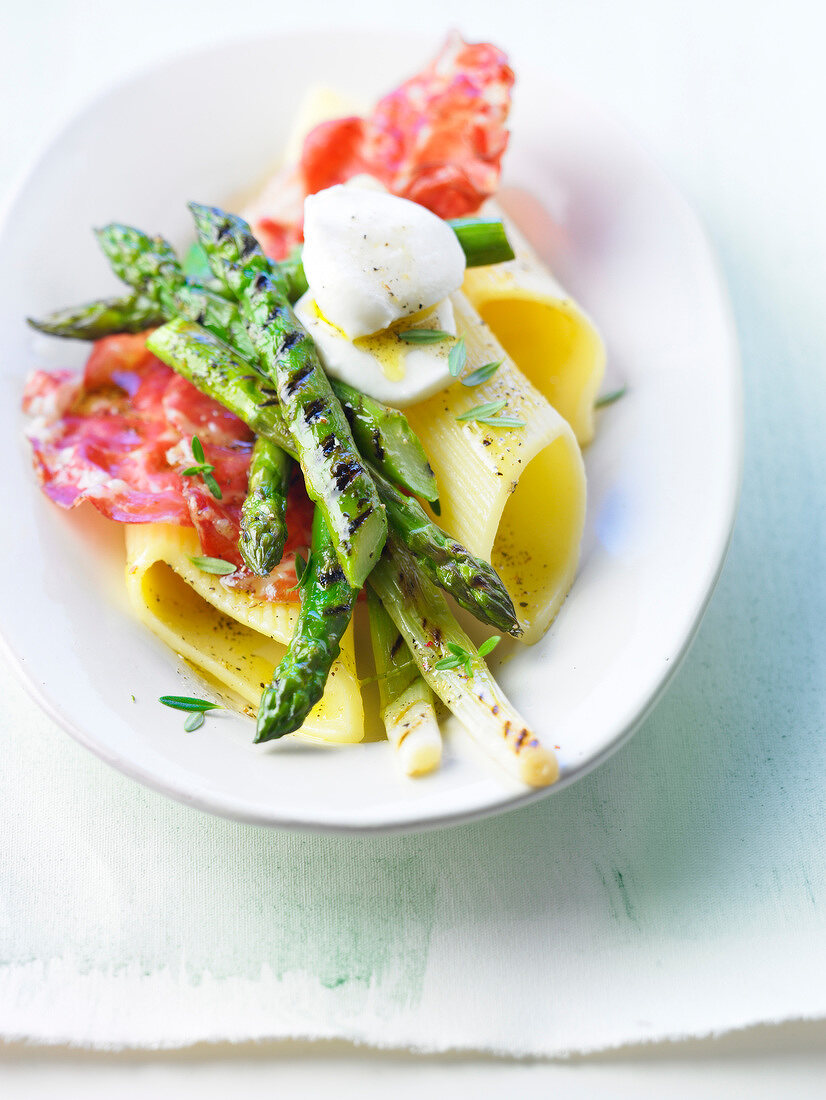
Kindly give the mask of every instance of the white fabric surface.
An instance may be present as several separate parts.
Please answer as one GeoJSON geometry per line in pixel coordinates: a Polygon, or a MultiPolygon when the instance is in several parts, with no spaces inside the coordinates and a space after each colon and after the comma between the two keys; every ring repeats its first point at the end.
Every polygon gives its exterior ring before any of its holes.
{"type": "MultiPolygon", "coordinates": [[[[670,11],[654,3],[555,4],[538,30],[490,4],[458,5],[455,23],[553,66],[560,76],[615,104],[647,138],[707,219],[730,281],[742,339],[746,374],[747,450],[743,504],[728,566],[694,648],[664,700],[630,744],[596,773],[541,804],[503,818],[420,837],[364,839],[290,836],[211,819],[139,788],[83,752],[32,705],[3,668],[0,912],[0,1036],[105,1047],[182,1045],[204,1039],[337,1036],[378,1045],[556,1054],[671,1036],[707,1034],[753,1023],[826,1013],[824,798],[824,445],[826,320],[821,301],[826,252],[825,167],[818,110],[826,90],[814,6],[751,4],[746,17],[735,0],[670,11]]],[[[55,4],[15,13],[27,45],[7,60],[8,154],[21,156],[48,119],[60,76],[64,102],[113,73],[112,44],[128,29],[135,49],[129,64],[225,34],[227,5],[185,2],[170,8],[148,2],[139,26],[106,23],[92,4],[80,24],[55,4]]],[[[238,33],[282,19],[267,4],[232,5],[238,33]]],[[[388,25],[387,9],[362,2],[355,16],[388,25]]]]}

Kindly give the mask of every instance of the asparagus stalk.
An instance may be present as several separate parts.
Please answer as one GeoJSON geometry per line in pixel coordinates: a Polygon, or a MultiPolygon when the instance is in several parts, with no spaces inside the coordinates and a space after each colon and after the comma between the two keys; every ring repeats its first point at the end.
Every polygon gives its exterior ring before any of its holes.
{"type": "Polygon", "coordinates": [[[451,594],[458,603],[479,619],[517,636],[522,633],[511,599],[503,583],[491,565],[475,556],[464,546],[449,536],[431,521],[415,499],[405,496],[377,471],[373,470],[373,479],[387,512],[388,522],[433,582],[451,594]]]}
{"type": "Polygon", "coordinates": [[[295,458],[295,445],[285,426],[274,388],[269,387],[251,365],[242,359],[228,346],[200,325],[178,318],[155,330],[147,340],[147,348],[161,360],[192,383],[195,387],[221,404],[241,419],[258,435],[262,435],[295,458]]]}
{"type": "Polygon", "coordinates": [[[407,643],[424,678],[433,690],[462,722],[480,746],[520,780],[532,786],[547,786],[559,777],[558,763],[553,753],[542,746],[503,694],[475,647],[453,618],[441,593],[422,571],[413,555],[406,548],[395,533],[391,531],[381,560],[370,576],[369,583],[407,643]],[[452,658],[455,650],[460,650],[465,658],[454,667],[452,658]]]}
{"type": "Polygon", "coordinates": [[[28,324],[39,331],[51,335],[84,340],[96,340],[115,333],[136,333],[164,322],[164,317],[155,302],[136,293],[127,297],[96,300],[82,305],[52,312],[42,319],[27,318],[28,324]]]}
{"type": "Polygon", "coordinates": [[[297,320],[286,297],[286,283],[270,265],[244,220],[212,208],[190,203],[200,238],[215,274],[237,298],[248,335],[258,355],[259,362],[274,384],[286,426],[294,441],[310,498],[318,503],[335,545],[336,553],[348,583],[360,588],[377,560],[387,535],[386,515],[371,478],[357,450],[346,418],[321,366],[313,342],[297,320]]]}
{"type": "Polygon", "coordinates": [[[247,495],[242,507],[239,549],[244,560],[251,570],[261,576],[267,576],[281,560],[287,535],[286,516],[287,493],[291,463],[284,451],[265,436],[260,435],[256,438],[251,457],[247,495]]]}
{"type": "Polygon", "coordinates": [[[449,224],[456,234],[466,257],[466,266],[470,267],[491,265],[513,260],[515,255],[507,236],[502,220],[494,219],[463,218],[450,220],[449,224]]]}
{"type": "Polygon", "coordinates": [[[441,758],[442,743],[430,689],[420,675],[404,640],[374,592],[368,588],[368,602],[371,638],[378,680],[381,711],[388,739],[395,749],[403,771],[410,777],[425,774],[437,768],[441,758]]]}
{"type": "Polygon", "coordinates": [[[301,608],[297,625],[287,651],[275,671],[272,683],[263,692],[259,706],[255,743],[277,739],[300,728],[314,705],[321,699],[332,663],[340,652],[339,643],[350,620],[357,593],[347,582],[341,567],[321,508],[317,506],[313,520],[311,554],[301,581],[301,608]]]}
{"type": "Polygon", "coordinates": [[[432,503],[438,500],[438,490],[435,476],[422,445],[403,413],[361,393],[347,384],[338,380],[331,380],[332,387],[345,412],[355,441],[362,455],[385,473],[391,480],[432,503]]]}

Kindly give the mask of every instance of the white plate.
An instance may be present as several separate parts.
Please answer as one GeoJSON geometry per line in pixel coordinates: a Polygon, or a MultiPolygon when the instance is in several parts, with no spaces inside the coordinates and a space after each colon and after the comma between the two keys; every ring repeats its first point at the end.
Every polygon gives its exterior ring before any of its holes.
{"type": "MultiPolygon", "coordinates": [[[[444,768],[432,778],[412,782],[399,776],[386,743],[327,750],[281,742],[273,749],[252,747],[250,721],[234,716],[211,717],[197,734],[185,734],[181,715],[158,706],[159,694],[199,691],[196,679],[127,612],[122,585],[122,531],[86,506],[68,515],[47,501],[35,486],[19,408],[23,377],[32,366],[79,365],[86,347],[32,337],[22,318],[117,290],[89,228],[116,219],[165,233],[180,244],[190,238],[187,199],[221,203],[265,174],[278,154],[301,95],[309,82],[323,82],[360,97],[376,97],[430,55],[437,44],[339,34],[290,37],[231,45],[174,61],[130,80],[93,103],[49,147],[13,201],[0,237],[4,289],[0,301],[3,399],[0,408],[7,538],[5,567],[0,574],[0,624],[9,649],[36,699],[80,742],[127,774],[186,803],[238,819],[271,825],[342,830],[421,828],[514,807],[543,794],[523,790],[486,762],[458,731],[450,731],[444,768]]],[[[545,640],[504,664],[498,673],[506,691],[543,738],[558,748],[564,785],[583,775],[629,736],[663,687],[691,640],[721,567],[735,513],[741,454],[740,379],[728,302],[702,229],[680,195],[630,139],[595,108],[542,78],[520,71],[505,182],[528,190],[553,217],[553,229],[524,198],[512,206],[561,280],[597,319],[607,340],[610,386],[627,382],[630,394],[600,415],[598,438],[588,451],[589,505],[580,571],[571,595],[545,640]]]]}

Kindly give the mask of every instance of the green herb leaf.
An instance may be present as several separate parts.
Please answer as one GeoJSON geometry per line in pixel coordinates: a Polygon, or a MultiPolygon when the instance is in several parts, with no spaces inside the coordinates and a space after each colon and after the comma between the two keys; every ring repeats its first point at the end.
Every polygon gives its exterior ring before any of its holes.
{"type": "Polygon", "coordinates": [[[413,328],[396,333],[398,338],[406,343],[417,344],[429,344],[439,342],[448,339],[452,339],[451,334],[440,330],[431,330],[420,328],[413,328]]]}
{"type": "Polygon", "coordinates": [[[501,636],[491,636],[480,645],[478,649],[478,653],[480,657],[485,657],[498,645],[501,640],[501,636]]]}
{"type": "Polygon", "coordinates": [[[456,656],[453,656],[444,658],[438,662],[433,666],[435,670],[451,670],[458,667],[462,662],[460,657],[456,656]]]}
{"type": "Polygon", "coordinates": [[[617,389],[599,397],[594,404],[595,409],[603,408],[617,401],[626,394],[628,387],[625,385],[617,389]]]}
{"type": "Polygon", "coordinates": [[[491,416],[489,417],[479,418],[479,422],[489,426],[501,428],[525,428],[526,422],[520,418],[504,416],[504,417],[491,416]]]}
{"type": "Polygon", "coordinates": [[[218,500],[222,499],[222,491],[217,481],[211,472],[205,470],[202,475],[204,481],[212,496],[218,500]]]}
{"type": "Polygon", "coordinates": [[[461,659],[464,659],[468,652],[461,646],[456,643],[448,642],[447,647],[450,652],[461,659]]]}
{"type": "Polygon", "coordinates": [[[158,701],[164,705],[171,708],[188,712],[201,711],[205,711],[215,709],[221,709],[219,705],[208,701],[192,697],[176,696],[161,696],[158,701]]]}
{"type": "Polygon", "coordinates": [[[215,469],[214,465],[206,462],[203,447],[197,436],[193,436],[191,443],[193,456],[198,464],[187,468],[183,470],[181,476],[192,477],[200,476],[215,499],[222,499],[222,492],[219,485],[211,472],[215,469]]]}
{"type": "Polygon", "coordinates": [[[456,417],[457,421],[471,421],[484,420],[484,418],[488,418],[501,411],[506,406],[506,399],[502,398],[497,400],[485,403],[472,408],[456,417]]]}
{"type": "Polygon", "coordinates": [[[473,387],[488,381],[495,373],[501,365],[502,360],[488,363],[476,369],[460,380],[463,385],[469,387],[473,387]]]}
{"type": "Polygon", "coordinates": [[[204,725],[205,719],[204,711],[198,711],[189,714],[184,724],[184,730],[188,732],[192,732],[204,725]]]}
{"type": "Polygon", "coordinates": [[[296,552],[295,557],[295,564],[297,583],[287,591],[294,591],[305,586],[309,578],[309,570],[313,555],[311,550],[306,562],[300,553],[296,552]]]}
{"type": "Polygon", "coordinates": [[[222,559],[205,556],[190,556],[190,561],[202,571],[210,574],[219,575],[228,575],[235,572],[237,568],[235,565],[222,559]]]}
{"type": "Polygon", "coordinates": [[[461,337],[453,346],[450,350],[448,358],[448,369],[452,377],[458,377],[465,365],[467,356],[464,337],[461,337]]]}

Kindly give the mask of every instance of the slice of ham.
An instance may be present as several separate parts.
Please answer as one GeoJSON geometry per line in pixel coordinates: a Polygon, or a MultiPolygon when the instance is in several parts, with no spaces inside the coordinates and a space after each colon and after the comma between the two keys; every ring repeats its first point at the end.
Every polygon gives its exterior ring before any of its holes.
{"type": "Polygon", "coordinates": [[[502,157],[508,142],[507,120],[514,75],[503,52],[488,43],[469,44],[453,31],[437,57],[424,70],[381,99],[367,118],[352,116],[321,123],[307,135],[297,171],[287,166],[266,190],[273,202],[274,217],[262,215],[254,218],[254,228],[266,253],[276,260],[284,259],[302,238],[301,209],[295,201],[301,190],[304,196],[364,174],[372,175],[394,194],[416,201],[445,219],[473,214],[497,189],[502,157]],[[290,196],[290,203],[275,201],[280,191],[290,196]]]}
{"type": "MultiPolygon", "coordinates": [[[[205,396],[147,351],[145,334],[112,336],[96,342],[81,378],[67,371],[33,372],[27,383],[22,407],[32,417],[27,434],[33,449],[34,465],[44,492],[61,507],[72,508],[87,500],[109,518],[121,522],[160,522],[196,527],[204,555],[229,561],[237,566],[236,583],[250,575],[238,552],[241,507],[246,494],[253,436],[246,425],[216,402],[205,396]],[[196,464],[190,445],[196,434],[223,494],[220,500],[213,497],[200,477],[182,477],[183,470],[196,464]]],[[[297,600],[299,595],[286,591],[295,584],[294,551],[309,545],[312,509],[299,476],[291,482],[287,516],[289,536],[285,558],[271,582],[262,589],[267,598],[297,600]]]]}

